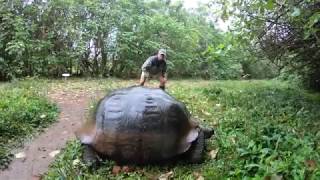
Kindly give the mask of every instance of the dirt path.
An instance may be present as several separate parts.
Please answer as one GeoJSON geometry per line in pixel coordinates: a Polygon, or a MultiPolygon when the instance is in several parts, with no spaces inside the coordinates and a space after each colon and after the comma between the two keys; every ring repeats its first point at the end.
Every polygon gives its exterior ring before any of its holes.
{"type": "Polygon", "coordinates": [[[82,91],[80,90],[76,92],[72,91],[65,91],[55,92],[49,93],[49,97],[58,104],[61,111],[58,122],[54,124],[47,129],[37,137],[28,142],[23,146],[25,147],[17,152],[25,152],[25,158],[14,159],[9,168],[4,171],[0,172],[0,180],[23,180],[40,179],[42,174],[46,172],[50,163],[54,160],[53,154],[57,152],[63,148],[68,140],[74,138],[74,132],[81,124],[84,120],[87,107],[91,97],[90,93],[87,93],[87,91],[82,91]]]}

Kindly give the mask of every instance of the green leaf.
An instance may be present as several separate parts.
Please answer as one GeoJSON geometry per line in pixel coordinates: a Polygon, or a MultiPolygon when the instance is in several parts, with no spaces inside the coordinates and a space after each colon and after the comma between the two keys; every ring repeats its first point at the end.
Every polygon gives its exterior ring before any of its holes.
{"type": "Polygon", "coordinates": [[[255,164],[251,163],[253,164],[249,164],[244,167],[250,169],[256,167],[260,167],[260,165],[259,164],[255,164]]]}
{"type": "Polygon", "coordinates": [[[218,49],[222,49],[226,47],[225,46],[224,44],[219,44],[218,47],[218,49]]]}
{"type": "Polygon", "coordinates": [[[251,140],[248,145],[249,148],[254,146],[255,144],[256,143],[252,140],[251,140]]]}
{"type": "Polygon", "coordinates": [[[229,19],[229,14],[226,9],[224,9],[222,15],[221,19],[222,18],[225,22],[226,21],[229,19]]]}
{"type": "Polygon", "coordinates": [[[315,25],[318,21],[319,23],[320,17],[320,12],[318,13],[316,13],[312,15],[309,19],[309,20],[307,24],[310,29],[313,25],[314,27],[314,23],[315,25]]]}
{"type": "Polygon", "coordinates": [[[268,1],[265,7],[266,7],[266,9],[270,10],[274,9],[274,0],[268,0],[268,1]]]}
{"type": "Polygon", "coordinates": [[[309,38],[311,34],[310,30],[304,32],[304,36],[303,39],[305,40],[309,38]]]}
{"type": "Polygon", "coordinates": [[[294,7],[294,12],[290,15],[294,17],[300,16],[301,12],[299,8],[294,7]]]}

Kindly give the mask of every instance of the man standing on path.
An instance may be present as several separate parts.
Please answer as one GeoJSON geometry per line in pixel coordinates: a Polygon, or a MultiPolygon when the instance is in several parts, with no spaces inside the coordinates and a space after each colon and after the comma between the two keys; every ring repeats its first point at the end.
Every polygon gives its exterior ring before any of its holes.
{"type": "Polygon", "coordinates": [[[154,76],[159,78],[160,83],[159,88],[165,90],[165,86],[167,79],[167,74],[166,55],[166,50],[164,49],[160,49],[157,54],[158,55],[151,56],[146,60],[142,66],[142,72],[140,80],[140,85],[143,86],[146,80],[154,76]]]}

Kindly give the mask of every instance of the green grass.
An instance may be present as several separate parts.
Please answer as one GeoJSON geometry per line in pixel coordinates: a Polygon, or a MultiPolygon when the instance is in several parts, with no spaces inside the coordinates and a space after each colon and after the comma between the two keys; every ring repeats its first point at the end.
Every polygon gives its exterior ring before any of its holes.
{"type": "MultiPolygon", "coordinates": [[[[196,165],[188,165],[179,163],[174,165],[138,167],[137,171],[130,173],[121,173],[113,176],[111,170],[115,162],[108,161],[96,170],[92,170],[83,164],[81,159],[82,151],[79,141],[71,141],[52,165],[44,179],[72,179],[76,177],[80,179],[152,179],[171,171],[173,172],[172,179],[195,179],[200,175],[206,179],[271,179],[275,178],[292,179],[320,179],[319,165],[320,161],[320,135],[318,131],[320,127],[320,95],[302,90],[287,83],[278,81],[216,81],[182,80],[180,81],[170,81],[168,92],[186,104],[193,116],[198,118],[205,126],[215,126],[216,136],[208,141],[208,152],[212,150],[219,150],[216,158],[212,159],[207,152],[204,164],[196,165]]],[[[96,84],[106,91],[120,87],[124,87],[134,83],[135,81],[94,80],[83,83],[79,80],[74,83],[79,87],[92,86],[96,84]]],[[[152,82],[152,86],[156,86],[156,82],[152,82]]]]}
{"type": "Polygon", "coordinates": [[[16,147],[21,145],[21,142],[36,132],[46,127],[56,119],[57,115],[57,107],[53,104],[49,102],[45,97],[46,92],[44,86],[45,82],[41,81],[27,80],[22,82],[17,82],[2,84],[0,86],[0,95],[1,99],[0,104],[0,133],[1,131],[0,140],[0,169],[6,168],[10,162],[13,156],[11,153],[12,149],[16,147]]]}

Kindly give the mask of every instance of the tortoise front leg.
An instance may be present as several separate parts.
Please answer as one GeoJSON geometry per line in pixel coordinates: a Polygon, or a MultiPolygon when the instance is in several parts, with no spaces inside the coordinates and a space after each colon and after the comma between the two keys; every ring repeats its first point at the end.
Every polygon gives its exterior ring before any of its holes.
{"type": "Polygon", "coordinates": [[[198,137],[192,144],[190,148],[186,153],[186,158],[187,162],[192,163],[199,163],[203,162],[204,159],[203,154],[204,156],[205,146],[205,141],[204,132],[201,130],[200,129],[198,136],[198,137]]]}
{"type": "Polygon", "coordinates": [[[98,155],[97,154],[91,146],[85,144],[81,145],[83,146],[83,151],[84,149],[83,155],[83,159],[86,165],[91,166],[96,167],[98,162],[98,157],[97,159],[98,155]]]}

